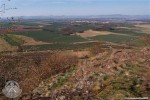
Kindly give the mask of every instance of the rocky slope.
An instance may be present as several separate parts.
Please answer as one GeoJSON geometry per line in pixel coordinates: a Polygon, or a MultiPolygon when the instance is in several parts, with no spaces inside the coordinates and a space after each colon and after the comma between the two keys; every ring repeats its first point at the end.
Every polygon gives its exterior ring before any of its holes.
{"type": "Polygon", "coordinates": [[[39,98],[45,100],[45,99],[60,100],[114,100],[124,100],[125,97],[150,97],[150,77],[149,79],[150,73],[150,47],[141,47],[143,48],[127,49],[111,49],[98,54],[95,56],[90,57],[85,59],[80,59],[80,60],[77,66],[72,66],[72,68],[67,72],[62,74],[56,75],[40,83],[38,87],[34,90],[32,95],[30,96],[23,97],[23,99],[36,99],[38,100],[39,98]]]}

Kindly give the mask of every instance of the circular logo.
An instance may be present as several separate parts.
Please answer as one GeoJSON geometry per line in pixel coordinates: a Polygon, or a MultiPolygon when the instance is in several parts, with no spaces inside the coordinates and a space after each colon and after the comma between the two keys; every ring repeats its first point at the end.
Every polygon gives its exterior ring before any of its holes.
{"type": "Polygon", "coordinates": [[[15,98],[19,96],[20,96],[20,95],[22,91],[20,88],[18,83],[14,81],[8,81],[5,86],[5,87],[2,91],[5,96],[9,98],[15,98]]]}

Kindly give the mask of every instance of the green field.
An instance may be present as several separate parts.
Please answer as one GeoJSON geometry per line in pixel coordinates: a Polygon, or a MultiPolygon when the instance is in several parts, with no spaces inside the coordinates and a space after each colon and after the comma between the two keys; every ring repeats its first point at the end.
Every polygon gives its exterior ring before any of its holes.
{"type": "Polygon", "coordinates": [[[117,35],[109,34],[111,35],[97,36],[93,37],[90,39],[97,40],[105,41],[112,42],[130,42],[134,40],[135,39],[137,38],[127,36],[117,35]]]}
{"type": "Polygon", "coordinates": [[[146,33],[136,32],[132,30],[112,30],[109,32],[119,33],[133,36],[143,36],[148,35],[146,33]]]}
{"type": "Polygon", "coordinates": [[[13,24],[5,23],[1,23],[0,21],[0,27],[4,28],[8,28],[13,26],[13,24]]]}
{"type": "Polygon", "coordinates": [[[19,45],[24,43],[24,41],[20,39],[19,39],[14,36],[10,34],[7,34],[6,36],[5,34],[3,38],[6,39],[4,40],[13,46],[19,45]]]}
{"type": "Polygon", "coordinates": [[[63,29],[67,28],[67,29],[72,31],[73,33],[78,32],[85,31],[90,29],[94,29],[95,26],[93,25],[87,24],[83,24],[79,25],[81,24],[77,25],[71,25],[67,23],[52,23],[51,25],[47,25],[42,28],[47,29],[58,33],[63,32],[63,29]]]}
{"type": "Polygon", "coordinates": [[[31,37],[36,40],[39,41],[48,42],[63,43],[63,42],[66,43],[81,42],[87,41],[87,40],[78,36],[74,35],[67,35],[59,34],[54,32],[42,31],[32,31],[28,32],[16,32],[11,34],[22,35],[26,36],[31,37]]]}
{"type": "Polygon", "coordinates": [[[20,25],[31,26],[36,26],[40,25],[33,22],[22,22],[20,23],[16,23],[20,25]]]}
{"type": "Polygon", "coordinates": [[[88,47],[95,45],[97,43],[87,43],[83,44],[49,44],[43,45],[29,46],[23,46],[24,50],[27,51],[25,50],[29,51],[33,51],[44,50],[56,50],[57,49],[62,50],[66,50],[66,49],[70,50],[74,49],[72,50],[80,50],[85,48],[88,47]]]}
{"type": "MultiPolygon", "coordinates": [[[[138,45],[142,45],[144,44],[140,41],[138,41],[138,38],[144,36],[148,35],[147,34],[140,32],[138,32],[133,24],[123,23],[104,23],[106,24],[100,23],[74,23],[76,22],[71,23],[68,21],[63,21],[65,20],[59,21],[61,20],[58,20],[54,21],[46,21],[44,22],[51,24],[49,25],[41,25],[44,27],[40,27],[44,30],[40,31],[35,31],[19,32],[15,32],[11,33],[12,35],[5,35],[4,39],[9,43],[12,45],[24,44],[23,43],[25,42],[23,40],[15,38],[13,35],[21,35],[25,36],[30,37],[37,41],[41,41],[50,43],[54,43],[52,44],[41,45],[31,46],[23,46],[24,50],[40,50],[59,49],[73,49],[85,47],[89,47],[89,46],[93,45],[93,43],[81,44],[73,44],[71,43],[80,42],[84,42],[93,40],[104,41],[122,43],[132,43],[138,45]],[[94,30],[98,29],[100,31],[107,31],[117,33],[124,34],[126,35],[114,35],[112,34],[108,35],[96,36],[88,38],[88,39],[80,37],[81,36],[67,34],[67,32],[70,33],[74,33],[79,32],[81,33],[87,30],[91,30],[90,29],[94,30]],[[126,27],[131,29],[114,29],[117,27],[126,27]],[[127,35],[129,36],[124,36],[127,35]]],[[[41,21],[34,20],[29,22],[22,22],[17,24],[22,25],[33,27],[38,27],[42,24],[39,23],[39,24],[36,22],[43,22],[41,21]]]]}

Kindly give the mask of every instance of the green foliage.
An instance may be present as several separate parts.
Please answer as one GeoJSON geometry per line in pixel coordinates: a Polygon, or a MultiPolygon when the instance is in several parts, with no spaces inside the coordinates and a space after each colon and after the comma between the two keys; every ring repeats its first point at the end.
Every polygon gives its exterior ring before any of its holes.
{"type": "Polygon", "coordinates": [[[19,45],[24,43],[24,41],[18,38],[17,38],[14,36],[10,34],[7,34],[6,36],[5,34],[3,38],[10,44],[14,46],[19,45]]]}
{"type": "Polygon", "coordinates": [[[19,24],[19,25],[32,26],[38,26],[38,24],[31,22],[22,22],[20,23],[19,24]]]}
{"type": "Polygon", "coordinates": [[[97,44],[93,46],[90,48],[90,52],[95,55],[103,52],[104,50],[103,51],[101,43],[97,43],[97,44]]]}
{"type": "Polygon", "coordinates": [[[138,38],[134,40],[129,43],[129,45],[134,46],[145,46],[145,42],[141,40],[138,38]]]}
{"type": "Polygon", "coordinates": [[[76,66],[72,66],[69,72],[65,73],[64,75],[60,75],[57,77],[57,81],[54,83],[53,84],[51,88],[49,89],[57,88],[63,85],[68,81],[71,76],[76,70],[76,66]]]}
{"type": "Polygon", "coordinates": [[[138,78],[133,78],[132,81],[132,86],[131,84],[130,89],[131,93],[132,93],[137,96],[141,93],[142,90],[141,89],[140,84],[142,84],[142,80],[141,80],[138,78]]]}
{"type": "Polygon", "coordinates": [[[125,72],[125,70],[122,70],[119,72],[119,76],[123,75],[125,72]]]}
{"type": "Polygon", "coordinates": [[[110,76],[111,75],[106,74],[103,78],[104,81],[108,79],[110,76]]]}
{"type": "Polygon", "coordinates": [[[38,41],[50,42],[59,43],[69,43],[78,42],[82,42],[87,41],[87,40],[78,36],[74,35],[67,35],[59,34],[54,32],[42,31],[32,31],[28,32],[16,32],[11,34],[22,35],[26,36],[31,37],[38,41]]]}
{"type": "Polygon", "coordinates": [[[124,85],[120,83],[114,83],[113,85],[113,89],[116,90],[120,90],[124,88],[124,85]]]}
{"type": "Polygon", "coordinates": [[[58,33],[61,32],[62,29],[64,28],[68,28],[72,30],[73,32],[74,33],[84,31],[91,29],[94,29],[95,27],[95,25],[89,24],[84,24],[84,23],[76,25],[71,25],[70,23],[64,22],[55,22],[50,25],[48,25],[44,26],[44,29],[48,29],[58,33]]]}
{"type": "Polygon", "coordinates": [[[141,33],[130,30],[111,30],[111,32],[117,33],[130,35],[133,36],[143,36],[147,34],[145,33],[141,33]]]}
{"type": "Polygon", "coordinates": [[[7,23],[0,23],[0,27],[5,28],[12,27],[14,25],[7,23]]]}
{"type": "Polygon", "coordinates": [[[28,50],[26,51],[30,50],[29,51],[35,50],[39,51],[37,50],[54,50],[58,49],[63,50],[71,50],[69,49],[73,50],[71,49],[76,50],[80,50],[85,48],[88,47],[95,45],[94,43],[90,43],[80,44],[69,44],[65,43],[67,44],[51,44],[41,45],[27,46],[23,46],[24,50],[28,50]]]}
{"type": "Polygon", "coordinates": [[[115,69],[113,70],[118,71],[118,68],[116,66],[112,68],[115,69]]]}

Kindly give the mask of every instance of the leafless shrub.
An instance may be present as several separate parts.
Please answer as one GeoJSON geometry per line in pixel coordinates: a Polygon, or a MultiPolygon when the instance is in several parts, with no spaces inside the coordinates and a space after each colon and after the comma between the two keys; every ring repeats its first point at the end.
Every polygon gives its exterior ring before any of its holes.
{"type": "MultiPolygon", "coordinates": [[[[67,68],[68,69],[71,65],[75,65],[77,62],[77,57],[72,55],[59,53],[58,54],[54,54],[50,55],[52,54],[47,55],[46,59],[43,63],[42,61],[43,64],[41,65],[46,68],[41,68],[45,71],[42,72],[48,71],[47,74],[57,74],[59,72],[65,72],[67,68]],[[49,73],[50,72],[52,73],[49,73]]],[[[42,76],[44,77],[45,76],[46,77],[50,75],[46,75],[44,72],[42,76]]]]}
{"type": "Polygon", "coordinates": [[[102,47],[101,43],[98,43],[94,46],[93,46],[89,49],[92,55],[93,54],[95,55],[101,53],[105,50],[102,49],[102,47]]]}
{"type": "Polygon", "coordinates": [[[22,90],[23,88],[23,93],[29,93],[43,80],[50,77],[55,74],[66,72],[72,65],[76,65],[77,63],[77,57],[73,56],[74,55],[59,53],[55,53],[57,54],[49,54],[43,55],[37,54],[39,55],[33,54],[29,55],[31,56],[22,55],[18,55],[14,56],[10,55],[4,56],[0,56],[0,82],[1,80],[0,88],[2,88],[6,81],[10,80],[14,80],[20,83],[22,90]]]}
{"type": "Polygon", "coordinates": [[[150,35],[148,35],[146,36],[141,39],[144,43],[145,45],[150,46],[150,35]]]}

